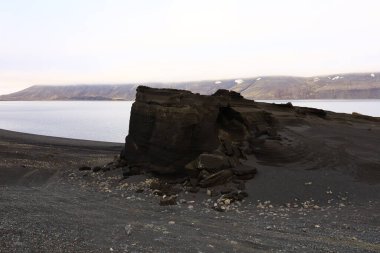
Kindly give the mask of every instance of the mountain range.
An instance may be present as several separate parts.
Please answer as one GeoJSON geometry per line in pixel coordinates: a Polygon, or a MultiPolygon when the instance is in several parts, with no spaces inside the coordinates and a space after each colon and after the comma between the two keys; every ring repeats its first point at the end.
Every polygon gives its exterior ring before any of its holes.
{"type": "Polygon", "coordinates": [[[14,93],[0,96],[0,100],[9,101],[70,100],[134,100],[137,86],[142,85],[151,86],[149,87],[184,89],[197,93],[209,95],[220,89],[226,89],[235,91],[241,93],[245,98],[263,100],[280,99],[380,99],[380,72],[377,73],[341,74],[307,77],[279,76],[263,76],[259,77],[221,80],[194,81],[190,82],[164,83],[122,84],[97,84],[75,85],[36,85],[14,93]]]}

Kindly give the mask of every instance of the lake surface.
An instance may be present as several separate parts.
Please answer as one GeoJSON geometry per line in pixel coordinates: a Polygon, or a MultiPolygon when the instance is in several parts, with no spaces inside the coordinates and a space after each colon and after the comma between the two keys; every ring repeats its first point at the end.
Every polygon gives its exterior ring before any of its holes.
{"type": "Polygon", "coordinates": [[[22,132],[53,136],[92,140],[115,142],[123,142],[128,133],[129,125],[129,119],[132,102],[116,101],[35,101],[31,102],[7,101],[0,101],[0,128],[22,132]]]}
{"type": "MultiPolygon", "coordinates": [[[[129,123],[129,119],[132,102],[112,101],[37,101],[30,102],[10,101],[0,101],[0,128],[15,131],[45,135],[80,139],[104,141],[115,142],[124,142],[125,137],[128,133],[129,123]]],[[[300,106],[319,108],[332,111],[349,113],[356,112],[363,114],[380,117],[380,100],[289,100],[293,105],[300,106]]],[[[279,100],[267,100],[266,102],[285,103],[289,101],[279,100]]]]}

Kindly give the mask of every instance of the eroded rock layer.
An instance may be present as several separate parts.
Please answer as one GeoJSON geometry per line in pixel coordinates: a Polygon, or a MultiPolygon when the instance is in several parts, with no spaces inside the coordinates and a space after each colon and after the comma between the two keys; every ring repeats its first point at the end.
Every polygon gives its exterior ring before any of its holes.
{"type": "Polygon", "coordinates": [[[256,143],[260,141],[260,135],[266,135],[274,138],[278,138],[275,126],[275,121],[271,114],[259,109],[254,101],[245,99],[238,93],[225,90],[219,90],[211,96],[201,95],[182,90],[166,89],[158,89],[141,86],[137,88],[136,100],[132,106],[129,131],[122,156],[130,168],[137,167],[142,170],[164,174],[172,173],[185,174],[192,178],[191,182],[193,186],[208,187],[228,182],[232,177],[236,179],[250,179],[255,175],[256,169],[242,164],[241,160],[251,153],[256,143]]]}

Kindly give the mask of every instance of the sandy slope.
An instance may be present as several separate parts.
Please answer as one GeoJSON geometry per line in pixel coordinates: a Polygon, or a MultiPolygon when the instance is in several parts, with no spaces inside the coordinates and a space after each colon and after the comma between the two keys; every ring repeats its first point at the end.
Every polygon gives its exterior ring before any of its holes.
{"type": "Polygon", "coordinates": [[[319,252],[380,252],[380,122],[355,119],[347,115],[329,113],[326,120],[315,117],[296,118],[271,105],[261,104],[262,108],[272,111],[283,126],[280,132],[282,140],[265,142],[247,162],[258,167],[258,175],[246,184],[249,197],[226,212],[220,213],[209,208],[211,201],[204,190],[196,194],[181,192],[179,198],[183,202],[175,206],[163,207],[158,205],[158,198],[145,188],[142,193],[136,193],[150,176],[137,176],[122,180],[120,171],[97,172],[77,171],[80,165],[102,165],[112,160],[119,152],[121,144],[83,141],[37,136],[0,130],[0,252],[262,252],[272,251],[319,252]]]}

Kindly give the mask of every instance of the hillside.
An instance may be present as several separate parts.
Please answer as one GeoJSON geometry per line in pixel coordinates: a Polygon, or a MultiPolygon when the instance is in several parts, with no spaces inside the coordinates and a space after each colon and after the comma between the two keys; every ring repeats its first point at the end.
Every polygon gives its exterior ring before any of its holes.
{"type": "MultiPolygon", "coordinates": [[[[272,76],[238,79],[201,81],[191,82],[165,83],[147,83],[143,85],[154,87],[163,87],[189,90],[196,93],[205,94],[210,94],[219,89],[228,89],[241,93],[244,97],[252,99],[380,99],[380,73],[363,73],[361,74],[340,74],[324,76],[304,77],[278,76],[272,76]]],[[[105,85],[76,85],[54,86],[33,86],[15,93],[0,96],[0,100],[12,101],[13,100],[24,100],[28,101],[41,100],[134,100],[135,96],[135,91],[138,84],[131,84],[105,85]]]]}

